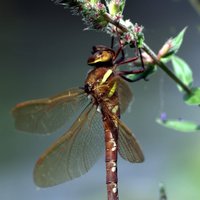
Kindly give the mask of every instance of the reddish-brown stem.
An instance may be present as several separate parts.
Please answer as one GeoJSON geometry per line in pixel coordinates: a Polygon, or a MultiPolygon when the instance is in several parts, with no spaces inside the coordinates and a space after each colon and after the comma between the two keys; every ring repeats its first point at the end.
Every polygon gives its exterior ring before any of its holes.
{"type": "Polygon", "coordinates": [[[116,64],[118,65],[122,65],[130,63],[136,61],[138,58],[138,56],[131,58],[129,58],[118,63],[116,64]]]}

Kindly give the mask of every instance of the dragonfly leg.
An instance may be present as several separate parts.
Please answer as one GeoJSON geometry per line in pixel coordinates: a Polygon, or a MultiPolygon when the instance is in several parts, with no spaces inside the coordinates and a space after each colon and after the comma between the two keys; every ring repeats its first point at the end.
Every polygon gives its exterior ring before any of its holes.
{"type": "MultiPolygon", "coordinates": [[[[123,62],[125,58],[125,54],[123,49],[124,45],[122,44],[120,39],[120,35],[117,30],[117,29],[116,27],[116,32],[118,36],[117,35],[118,39],[118,43],[119,47],[115,53],[115,57],[113,58],[115,66],[116,64],[117,66],[117,64],[122,62],[122,60],[123,62]],[[121,51],[121,55],[122,54],[120,58],[118,60],[117,58],[119,55],[121,51]]],[[[112,38],[111,45],[112,43],[112,49],[114,45],[114,35],[112,38]]]]}
{"type": "Polygon", "coordinates": [[[122,60],[122,61],[117,63],[117,65],[122,65],[130,63],[136,61],[138,58],[138,56],[134,56],[136,57],[125,59],[127,60],[122,60]]]}
{"type": "Polygon", "coordinates": [[[126,71],[121,71],[117,72],[117,76],[118,75],[124,79],[125,80],[129,82],[134,82],[138,81],[142,79],[145,79],[146,77],[146,75],[142,73],[145,71],[145,68],[141,68],[143,69],[134,70],[126,71]],[[129,75],[132,74],[142,74],[136,78],[133,80],[134,79],[130,79],[125,75],[129,75]]]}
{"type": "Polygon", "coordinates": [[[124,47],[120,47],[117,52],[119,54],[116,56],[118,56],[121,51],[121,55],[122,54],[120,58],[116,60],[117,57],[116,57],[115,58],[116,61],[113,63],[118,66],[118,65],[122,65],[120,63],[124,61],[125,59],[125,54],[123,48],[124,47]]]}
{"type": "Polygon", "coordinates": [[[114,39],[115,39],[113,35],[111,38],[111,49],[115,48],[114,47],[114,39]]]}
{"type": "Polygon", "coordinates": [[[144,67],[144,63],[143,61],[141,48],[137,47],[137,44],[134,42],[132,45],[132,47],[136,48],[136,52],[134,53],[136,56],[129,58],[125,59],[125,55],[123,47],[125,46],[120,42],[120,38],[119,40],[119,47],[115,54],[114,61],[114,65],[115,63],[116,67],[122,65],[130,63],[134,63],[134,61],[138,60],[140,58],[141,63],[141,67],[144,69],[145,69],[144,67]],[[122,56],[117,60],[116,59],[118,56],[121,51],[122,56]]]}

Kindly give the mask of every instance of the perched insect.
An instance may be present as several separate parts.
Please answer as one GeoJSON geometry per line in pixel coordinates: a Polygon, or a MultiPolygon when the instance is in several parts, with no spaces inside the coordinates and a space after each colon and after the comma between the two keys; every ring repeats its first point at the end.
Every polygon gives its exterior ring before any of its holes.
{"type": "Polygon", "coordinates": [[[94,67],[88,74],[83,87],[69,90],[57,95],[46,99],[32,100],[17,104],[13,111],[13,115],[15,119],[15,125],[18,130],[46,135],[56,132],[63,127],[76,112],[80,112],[80,114],[69,130],[67,131],[44,152],[36,163],[34,170],[34,182],[40,187],[47,187],[56,185],[83,175],[94,165],[105,149],[106,173],[106,182],[107,186],[108,200],[118,200],[117,159],[118,151],[122,158],[130,162],[135,163],[142,162],[144,159],[141,149],[134,136],[128,128],[120,119],[120,113],[124,113],[132,99],[132,94],[124,78],[124,74],[140,73],[140,71],[120,71],[116,68],[122,64],[136,60],[138,58],[128,59],[117,59],[120,50],[116,52],[110,48],[101,45],[93,47],[92,55],[88,58],[88,64],[94,67]]]}

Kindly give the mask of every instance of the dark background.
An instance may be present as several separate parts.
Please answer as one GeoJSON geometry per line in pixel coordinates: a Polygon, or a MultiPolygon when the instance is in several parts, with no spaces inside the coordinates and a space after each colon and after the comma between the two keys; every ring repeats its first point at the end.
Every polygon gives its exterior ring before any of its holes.
{"type": "MultiPolygon", "coordinates": [[[[46,137],[20,133],[15,130],[11,112],[12,107],[17,103],[28,99],[39,98],[53,95],[68,88],[82,85],[89,69],[86,62],[93,45],[98,44],[110,45],[110,38],[107,34],[91,31],[83,31],[84,26],[79,16],[72,16],[69,10],[64,10],[61,6],[57,6],[49,0],[37,0],[33,1],[17,0],[1,1],[0,6],[0,141],[0,199],[5,200],[59,200],[73,200],[106,199],[104,157],[83,177],[70,182],[47,189],[37,189],[32,180],[32,170],[35,162],[44,149],[51,144],[58,135],[46,137]]],[[[199,122],[200,109],[195,107],[189,107],[183,103],[181,94],[177,91],[176,84],[160,70],[157,74],[151,77],[149,82],[141,81],[131,85],[135,97],[135,101],[131,108],[131,112],[126,113],[123,119],[134,132],[140,142],[144,152],[146,161],[142,164],[133,165],[123,160],[119,159],[119,186],[121,199],[130,200],[134,199],[141,200],[153,200],[158,199],[158,186],[161,181],[165,184],[169,198],[179,200],[200,199],[199,187],[200,183],[200,133],[181,133],[166,129],[155,123],[155,119],[165,110],[170,118],[182,118],[199,122]]],[[[189,1],[183,0],[150,0],[143,0],[137,1],[127,0],[125,12],[125,18],[143,25],[146,42],[156,52],[168,38],[176,35],[183,27],[188,26],[188,28],[183,45],[179,53],[190,65],[194,73],[195,85],[200,85],[199,77],[200,73],[200,32],[199,15],[189,1]]]]}

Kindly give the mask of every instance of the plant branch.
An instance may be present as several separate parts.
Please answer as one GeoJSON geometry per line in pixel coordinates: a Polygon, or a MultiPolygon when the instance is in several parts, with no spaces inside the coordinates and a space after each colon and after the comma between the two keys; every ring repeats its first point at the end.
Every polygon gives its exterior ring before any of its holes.
{"type": "Polygon", "coordinates": [[[128,32],[129,31],[127,27],[122,24],[118,21],[114,20],[110,14],[108,13],[104,13],[104,16],[105,20],[106,20],[110,23],[114,25],[118,28],[121,29],[122,32],[128,32]]]}
{"type": "MultiPolygon", "coordinates": [[[[153,59],[154,63],[160,67],[165,73],[179,85],[181,86],[186,93],[190,95],[192,92],[177,76],[172,72],[171,72],[165,64],[159,60],[158,60],[157,56],[150,48],[147,44],[143,43],[143,45],[142,49],[153,59]]],[[[110,15],[107,13],[105,13],[104,16],[107,21],[112,24],[118,28],[123,32],[129,32],[129,29],[118,21],[114,20],[111,15],[110,15]]]]}

